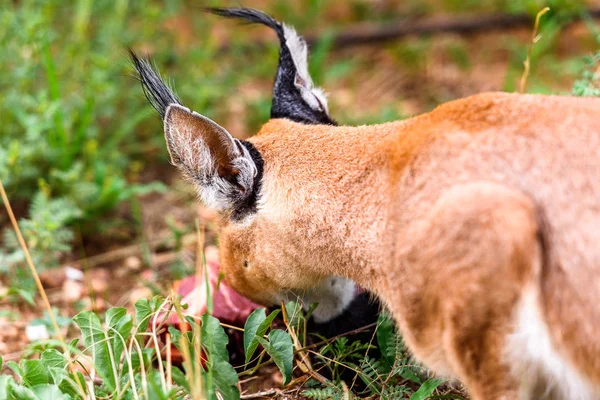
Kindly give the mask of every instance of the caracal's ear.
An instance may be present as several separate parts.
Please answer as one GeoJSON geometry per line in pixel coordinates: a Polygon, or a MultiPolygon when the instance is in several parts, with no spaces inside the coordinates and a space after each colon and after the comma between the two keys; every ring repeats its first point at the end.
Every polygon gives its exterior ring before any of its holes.
{"type": "Polygon", "coordinates": [[[312,79],[308,71],[308,52],[307,45],[304,39],[298,35],[293,27],[279,22],[262,12],[257,10],[245,8],[208,8],[207,11],[229,18],[237,18],[250,23],[256,23],[268,26],[277,33],[280,43],[279,63],[274,84],[271,114],[271,118],[286,118],[298,122],[308,124],[321,124],[338,125],[330,116],[326,97],[323,90],[314,86],[312,79]]]}
{"type": "Polygon", "coordinates": [[[256,188],[258,171],[257,164],[250,153],[253,149],[247,144],[243,144],[222,127],[208,118],[190,110],[180,104],[180,100],[164,82],[148,61],[138,58],[134,53],[130,52],[133,63],[137,71],[145,94],[149,101],[163,118],[165,138],[172,163],[195,185],[202,201],[209,207],[239,215],[256,188]]]}

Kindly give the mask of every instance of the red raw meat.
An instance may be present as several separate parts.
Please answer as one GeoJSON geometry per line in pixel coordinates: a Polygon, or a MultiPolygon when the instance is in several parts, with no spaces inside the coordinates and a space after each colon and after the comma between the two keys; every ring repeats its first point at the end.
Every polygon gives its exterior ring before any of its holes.
{"type": "MultiPolygon", "coordinates": [[[[207,311],[207,280],[210,287],[210,294],[213,300],[213,316],[219,319],[219,321],[234,326],[243,327],[248,316],[256,309],[262,307],[242,296],[231,288],[222,280],[218,285],[220,269],[216,256],[214,253],[206,262],[208,280],[203,272],[200,276],[190,276],[174,283],[175,291],[182,296],[181,303],[188,306],[184,313],[198,318],[207,311]]],[[[240,332],[225,329],[229,336],[234,358],[243,360],[243,338],[240,332]],[[237,356],[238,352],[242,356],[237,356]]],[[[185,330],[190,331],[191,327],[185,321],[181,321],[176,312],[172,311],[169,316],[166,325],[173,326],[181,331],[185,330]]],[[[172,362],[176,364],[183,362],[183,358],[176,346],[171,345],[172,362]]],[[[165,340],[166,329],[161,329],[159,336],[164,344],[165,340]]],[[[164,314],[156,316],[156,324],[164,320],[164,314]]],[[[204,354],[200,361],[204,366],[204,354]]]]}
{"type": "MultiPolygon", "coordinates": [[[[219,278],[219,266],[218,262],[212,261],[207,261],[208,275],[208,281],[210,285],[210,293],[213,299],[213,311],[212,315],[221,321],[232,325],[243,326],[248,316],[256,309],[262,306],[252,302],[235,291],[231,288],[223,281],[219,283],[217,291],[216,289],[219,278]]],[[[201,276],[191,276],[175,283],[176,290],[182,297],[181,303],[189,305],[185,313],[199,316],[203,314],[207,311],[207,297],[206,278],[203,273],[201,276]]],[[[176,323],[178,319],[177,315],[172,315],[169,322],[176,323]]]]}

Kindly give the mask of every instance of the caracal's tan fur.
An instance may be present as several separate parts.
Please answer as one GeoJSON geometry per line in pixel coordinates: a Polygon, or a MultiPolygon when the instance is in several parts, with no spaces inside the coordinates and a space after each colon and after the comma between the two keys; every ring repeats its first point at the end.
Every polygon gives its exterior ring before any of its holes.
{"type": "Polygon", "coordinates": [[[590,399],[600,397],[600,100],[568,97],[487,93],[444,104],[427,114],[399,122],[360,127],[304,125],[281,119],[270,120],[251,141],[261,153],[265,167],[258,212],[243,222],[224,222],[221,238],[222,267],[229,284],[246,296],[264,304],[275,304],[287,289],[301,290],[317,284],[323,277],[335,275],[349,278],[374,292],[385,302],[396,319],[405,340],[417,359],[437,372],[463,380],[474,399],[503,399],[553,397],[590,399]]]}

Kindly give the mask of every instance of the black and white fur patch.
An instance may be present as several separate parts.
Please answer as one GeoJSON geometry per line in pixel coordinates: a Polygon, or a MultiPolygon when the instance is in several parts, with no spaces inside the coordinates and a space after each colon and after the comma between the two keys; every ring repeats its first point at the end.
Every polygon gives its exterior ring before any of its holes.
{"type": "Polygon", "coordinates": [[[208,121],[217,126],[213,121],[184,107],[176,94],[164,81],[148,60],[139,57],[130,49],[130,56],[147,99],[165,122],[165,134],[172,163],[183,172],[184,176],[190,179],[198,191],[200,197],[206,205],[219,210],[225,210],[233,220],[241,220],[257,211],[257,199],[261,189],[264,162],[259,152],[251,143],[233,138],[223,127],[219,127],[223,131],[222,135],[235,146],[234,151],[237,156],[231,160],[231,166],[240,171],[237,175],[229,177],[221,177],[214,170],[214,161],[209,150],[201,140],[190,136],[183,138],[180,131],[176,140],[170,133],[169,125],[166,121],[169,109],[173,107],[183,110],[198,118],[208,121]],[[240,186],[246,190],[239,192],[240,186]]]}
{"type": "Polygon", "coordinates": [[[250,23],[256,23],[268,26],[277,33],[280,43],[279,63],[274,84],[271,114],[271,118],[286,118],[296,122],[308,124],[319,124],[338,125],[330,116],[326,98],[324,92],[319,88],[314,87],[313,81],[308,72],[308,51],[306,41],[297,34],[293,27],[281,23],[261,11],[245,8],[208,8],[207,11],[228,18],[238,18],[250,23]]]}

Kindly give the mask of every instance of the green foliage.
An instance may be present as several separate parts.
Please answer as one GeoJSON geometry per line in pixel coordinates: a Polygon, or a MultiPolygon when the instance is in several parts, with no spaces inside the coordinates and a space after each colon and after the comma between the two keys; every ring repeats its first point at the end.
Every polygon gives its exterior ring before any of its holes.
{"type": "Polygon", "coordinates": [[[290,334],[282,330],[276,329],[269,332],[268,339],[258,338],[259,343],[263,346],[265,350],[271,357],[283,375],[284,379],[284,385],[288,384],[292,378],[293,360],[293,346],[290,334]]]}
{"type": "MultiPolygon", "coordinates": [[[[48,1],[30,0],[17,3],[10,3],[0,8],[0,18],[3,28],[0,33],[0,70],[0,99],[2,134],[0,138],[0,178],[13,202],[30,202],[28,217],[21,220],[20,225],[38,266],[43,268],[55,265],[59,254],[70,250],[73,239],[72,224],[79,223],[84,233],[94,227],[119,204],[140,194],[163,189],[162,185],[136,183],[141,157],[139,127],[152,113],[139,97],[139,88],[133,79],[128,79],[129,69],[120,50],[132,37],[127,25],[130,18],[145,19],[155,24],[163,18],[154,8],[123,0],[112,2],[79,0],[67,6],[57,0],[48,1]]],[[[0,265],[22,264],[23,257],[11,236],[5,234],[5,249],[0,256],[0,265]]]]}
{"type": "Polygon", "coordinates": [[[302,395],[312,399],[339,399],[346,398],[347,391],[343,386],[340,378],[341,366],[352,369],[360,380],[366,385],[365,393],[358,393],[369,397],[392,400],[397,399],[423,400],[429,398],[444,380],[436,378],[427,378],[422,367],[416,365],[410,358],[400,336],[396,334],[395,323],[386,312],[382,312],[379,317],[375,337],[380,354],[376,359],[366,354],[367,350],[373,346],[369,343],[351,342],[345,337],[339,338],[335,341],[322,347],[316,356],[319,360],[317,367],[328,368],[332,374],[333,380],[323,385],[305,390],[302,395]]]}
{"type": "Polygon", "coordinates": [[[275,317],[279,314],[280,310],[275,310],[267,317],[264,308],[259,308],[250,315],[247,320],[244,327],[244,342],[245,360],[247,364],[255,352],[259,344],[258,339],[265,335],[275,317]]]}
{"type": "Polygon", "coordinates": [[[305,390],[302,394],[306,397],[310,399],[321,400],[340,400],[344,399],[344,393],[341,385],[337,385],[333,383],[328,382],[324,387],[320,388],[312,388],[305,390]]]}
{"type": "Polygon", "coordinates": [[[585,69],[582,73],[581,78],[575,81],[572,91],[573,94],[577,96],[593,96],[597,97],[600,96],[600,87],[599,78],[595,71],[600,64],[600,52],[598,52],[585,58],[585,69]]]}
{"type": "MultiPolygon", "coordinates": [[[[12,362],[6,363],[16,377],[0,376],[0,400],[97,398],[109,396],[116,399],[146,398],[151,399],[175,399],[189,397],[199,371],[205,398],[210,399],[226,398],[231,399],[239,398],[237,373],[230,364],[227,349],[228,337],[217,319],[207,314],[203,315],[199,328],[185,334],[171,329],[173,341],[181,349],[185,346],[192,352],[201,347],[204,363],[193,362],[190,369],[171,366],[173,384],[168,384],[165,369],[157,369],[158,355],[152,336],[146,332],[150,321],[163,312],[164,299],[156,297],[151,300],[140,300],[135,306],[135,318],[123,308],[111,308],[105,314],[103,320],[96,314],[90,311],[81,312],[72,319],[81,332],[81,347],[76,339],[63,351],[53,348],[29,352],[39,358],[27,358],[18,363],[12,362]],[[73,371],[71,367],[78,364],[81,359],[89,360],[84,374],[73,371]],[[95,376],[97,384],[89,386],[86,382],[95,376]]],[[[278,341],[272,340],[274,347],[278,341]]]]}
{"type": "MultiPolygon", "coordinates": [[[[82,211],[70,200],[66,198],[51,199],[43,192],[37,192],[32,200],[28,218],[21,219],[18,223],[23,235],[28,239],[28,244],[35,266],[41,270],[57,265],[57,254],[70,250],[70,245],[73,238],[73,232],[66,226],[71,222],[82,216],[82,211]]],[[[5,250],[0,250],[0,264],[6,273],[9,266],[24,263],[25,258],[12,228],[5,228],[4,233],[4,242],[5,250]]]]}
{"type": "MultiPolygon", "coordinates": [[[[280,310],[276,310],[272,312],[267,317],[264,307],[254,311],[248,318],[245,324],[244,331],[244,347],[246,363],[250,361],[257,349],[259,344],[263,347],[264,351],[272,358],[284,377],[284,385],[291,381],[294,355],[292,341],[290,335],[286,332],[278,329],[272,330],[266,338],[264,336],[269,328],[270,328],[275,317],[279,314],[280,310]]],[[[289,303],[285,306],[295,307],[289,303]]]]}

